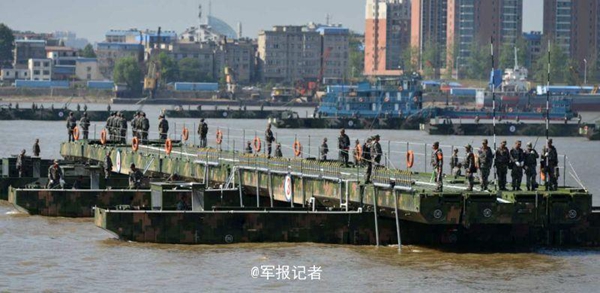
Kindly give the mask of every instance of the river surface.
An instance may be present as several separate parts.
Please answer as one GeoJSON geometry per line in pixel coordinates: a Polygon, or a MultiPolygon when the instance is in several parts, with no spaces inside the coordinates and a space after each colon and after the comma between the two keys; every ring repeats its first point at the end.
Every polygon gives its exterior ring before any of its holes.
{"type": "MultiPolygon", "coordinates": [[[[0,202],[0,291],[42,292],[122,292],[286,291],[367,292],[466,292],[470,291],[537,292],[597,292],[600,284],[600,250],[558,250],[540,249],[527,253],[467,253],[445,252],[417,246],[404,246],[401,254],[396,247],[361,247],[306,244],[248,244],[225,246],[189,246],[128,243],[116,240],[113,235],[94,226],[91,219],[47,218],[20,214],[9,204],[0,202]],[[289,280],[282,280],[284,275],[275,274],[267,279],[269,269],[289,265],[289,280]],[[253,276],[255,266],[259,273],[253,276]]],[[[3,143],[0,149],[0,157],[12,155],[24,147],[29,153],[35,138],[40,138],[43,158],[59,158],[59,145],[67,137],[65,122],[17,121],[0,121],[3,143]]],[[[390,151],[388,164],[403,167],[407,141],[416,154],[416,169],[425,169],[423,154],[430,147],[423,144],[439,140],[448,155],[452,146],[463,146],[468,143],[478,146],[484,137],[434,137],[418,131],[347,131],[352,141],[376,134],[381,134],[384,152],[390,151]]],[[[600,186],[599,156],[600,142],[590,142],[583,138],[555,138],[554,142],[561,155],[561,167],[565,154],[568,158],[566,184],[577,186],[579,181],[594,194],[594,203],[598,205],[600,186]]],[[[214,144],[214,133],[219,126],[225,133],[224,148],[239,148],[241,144],[257,135],[262,138],[266,124],[265,120],[225,120],[209,119],[209,144],[214,144]]],[[[303,143],[307,154],[316,155],[318,146],[324,137],[329,137],[330,157],[336,158],[337,130],[275,130],[278,140],[282,143],[284,155],[290,155],[292,142],[297,139],[303,143]]],[[[183,126],[194,128],[198,120],[170,119],[172,135],[178,136],[183,126]]],[[[144,110],[150,119],[152,132],[156,130],[158,112],[171,106],[144,106],[144,110]]],[[[113,106],[113,109],[138,109],[138,106],[113,106]]],[[[89,105],[89,109],[105,109],[107,105],[89,105]]],[[[595,119],[599,113],[589,113],[583,119],[595,119]]],[[[511,146],[515,138],[498,138],[497,142],[507,139],[511,146]]],[[[543,136],[537,144],[538,151],[544,142],[543,136]]],[[[300,113],[313,110],[301,108],[300,113]]],[[[537,138],[523,138],[535,142],[537,138]]],[[[102,125],[95,127],[98,134],[102,125]]],[[[198,142],[193,135],[189,140],[198,142]]]]}

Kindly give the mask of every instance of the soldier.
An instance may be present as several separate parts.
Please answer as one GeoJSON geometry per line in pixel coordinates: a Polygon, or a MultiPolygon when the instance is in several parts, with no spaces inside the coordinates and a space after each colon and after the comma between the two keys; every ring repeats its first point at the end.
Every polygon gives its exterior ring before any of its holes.
{"type": "MultiPolygon", "coordinates": [[[[353,149],[353,156],[354,164],[355,166],[359,166],[361,157],[360,159],[358,152],[358,148],[361,147],[360,142],[358,139],[355,141],[355,145],[353,149]]],[[[364,153],[364,150],[363,151],[364,153]]]]}
{"type": "Polygon", "coordinates": [[[58,160],[54,160],[54,164],[48,168],[48,189],[53,189],[60,186],[63,175],[62,169],[59,167],[58,160]]]}
{"type": "Polygon", "coordinates": [[[545,178],[545,183],[546,191],[556,191],[558,188],[558,156],[556,148],[553,145],[553,140],[549,139],[542,158],[544,162],[545,178]]]}
{"type": "Polygon", "coordinates": [[[275,157],[278,158],[282,158],[283,156],[281,147],[281,143],[278,143],[276,147],[275,153],[275,157]]]}
{"type": "Polygon", "coordinates": [[[67,119],[66,126],[68,130],[68,141],[70,142],[75,141],[73,133],[74,133],[74,130],[77,125],[77,124],[76,120],[72,111],[71,113],[70,111],[69,116],[67,119]]]}
{"type": "Polygon", "coordinates": [[[111,112],[109,117],[108,117],[106,121],[106,125],[105,128],[107,129],[109,136],[109,138],[112,142],[113,136],[112,138],[113,134],[112,126],[115,112],[111,112]]]}
{"type": "Polygon", "coordinates": [[[363,151],[361,159],[361,164],[368,164],[368,163],[371,159],[370,150],[373,137],[369,137],[365,142],[362,147],[363,151]]]}
{"type": "Polygon", "coordinates": [[[382,156],[382,148],[379,142],[380,140],[380,136],[378,135],[374,135],[370,150],[370,156],[375,165],[376,166],[380,165],[381,160],[382,156]]]}
{"type": "Polygon", "coordinates": [[[450,163],[451,170],[452,174],[456,180],[461,174],[461,168],[462,164],[459,162],[459,158],[458,154],[459,150],[460,149],[456,148],[453,151],[453,155],[451,156],[450,163]]]}
{"type": "Polygon", "coordinates": [[[472,146],[469,144],[465,146],[465,151],[466,153],[465,158],[463,164],[465,170],[468,187],[467,185],[467,191],[473,191],[474,179],[474,175],[477,171],[477,169],[475,163],[475,157],[472,151],[472,146]]]}
{"type": "Polygon", "coordinates": [[[115,112],[115,114],[112,120],[111,126],[113,134],[112,135],[112,140],[115,142],[119,141],[120,133],[120,118],[117,112],[115,112]]]}
{"type": "Polygon", "coordinates": [[[339,159],[343,164],[346,168],[348,165],[348,157],[349,153],[350,141],[349,137],[345,133],[345,129],[341,129],[339,138],[338,139],[339,159]]]}
{"type": "Polygon", "coordinates": [[[131,125],[132,137],[138,137],[138,122],[140,117],[140,113],[138,110],[134,116],[131,121],[131,125]]]}
{"type": "Polygon", "coordinates": [[[245,153],[248,154],[252,154],[253,152],[252,144],[249,140],[247,143],[247,145],[245,149],[245,153]]]}
{"type": "Polygon", "coordinates": [[[142,172],[138,169],[136,168],[135,164],[131,164],[130,166],[129,179],[129,189],[140,189],[141,187],[142,180],[144,176],[142,172]]]}
{"type": "Polygon", "coordinates": [[[149,130],[150,126],[149,124],[149,120],[146,116],[146,113],[142,111],[141,116],[142,116],[140,121],[141,135],[142,143],[147,143],[148,139],[149,130]]]}
{"type": "Polygon", "coordinates": [[[479,162],[479,166],[482,190],[489,190],[488,186],[489,184],[489,176],[493,161],[494,157],[492,150],[488,146],[488,140],[484,139],[482,142],[482,147],[478,150],[479,162]]]}
{"type": "Polygon", "coordinates": [[[206,123],[204,118],[203,117],[200,121],[200,124],[198,128],[198,133],[200,137],[200,147],[202,148],[206,148],[207,146],[207,136],[209,128],[208,127],[207,123],[206,123]]]}
{"type": "Polygon", "coordinates": [[[16,167],[19,173],[19,178],[23,177],[24,169],[24,164],[26,151],[24,148],[19,155],[18,155],[16,163],[16,167]]]}
{"type": "Polygon", "coordinates": [[[530,141],[527,145],[527,149],[524,154],[524,167],[526,179],[526,185],[528,191],[535,191],[537,188],[536,176],[537,160],[539,157],[539,155],[535,149],[533,149],[533,145],[530,141]]]}
{"type": "Polygon", "coordinates": [[[327,142],[327,138],[324,138],[322,143],[320,147],[320,161],[327,161],[327,155],[329,151],[327,142]]]}
{"type": "Polygon", "coordinates": [[[511,149],[510,154],[510,165],[512,168],[511,174],[512,182],[512,191],[521,191],[521,184],[523,175],[524,159],[524,153],[521,147],[521,141],[519,140],[515,142],[515,146],[511,149]]]}
{"type": "Polygon", "coordinates": [[[104,163],[105,179],[107,179],[109,178],[113,168],[113,164],[112,160],[110,156],[110,152],[107,152],[106,157],[105,155],[104,163]]]}
{"type": "Polygon", "coordinates": [[[506,191],[506,179],[510,157],[508,148],[506,146],[507,142],[502,140],[500,147],[496,150],[495,159],[495,164],[498,180],[498,186],[501,191],[506,191]]]}
{"type": "Polygon", "coordinates": [[[265,140],[267,144],[267,152],[269,159],[271,156],[272,148],[272,144],[275,140],[274,134],[273,133],[271,129],[271,124],[269,123],[265,132],[265,140]]]}
{"type": "Polygon", "coordinates": [[[164,115],[161,114],[159,117],[159,122],[158,126],[159,138],[162,140],[166,140],[168,135],[169,125],[168,121],[166,120],[164,115]]]}
{"type": "Polygon", "coordinates": [[[88,140],[89,134],[90,121],[88,117],[87,112],[84,112],[82,117],[80,120],[79,124],[82,130],[83,134],[83,138],[84,140],[88,140]]]}
{"type": "Polygon", "coordinates": [[[432,149],[431,164],[433,168],[435,181],[437,185],[436,191],[441,192],[443,191],[443,153],[441,149],[439,147],[439,142],[434,142],[432,149]]]}
{"type": "Polygon", "coordinates": [[[39,139],[36,139],[36,140],[33,146],[33,153],[35,157],[39,157],[40,155],[41,149],[40,151],[39,139]]]}
{"type": "Polygon", "coordinates": [[[127,135],[127,128],[128,128],[127,124],[127,120],[122,112],[119,113],[120,121],[120,138],[122,143],[126,143],[127,135]]]}

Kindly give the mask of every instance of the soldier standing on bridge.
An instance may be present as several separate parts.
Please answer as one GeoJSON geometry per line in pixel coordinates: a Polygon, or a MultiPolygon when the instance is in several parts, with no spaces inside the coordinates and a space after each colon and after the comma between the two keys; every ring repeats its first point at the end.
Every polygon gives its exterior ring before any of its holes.
{"type": "Polygon", "coordinates": [[[558,188],[558,156],[556,148],[553,145],[553,140],[549,139],[542,158],[544,162],[545,179],[545,183],[546,191],[556,191],[558,188]]]}
{"type": "Polygon", "coordinates": [[[461,173],[461,163],[459,162],[459,158],[458,154],[459,150],[460,149],[456,148],[453,151],[453,153],[450,159],[450,165],[452,174],[456,180],[460,175],[461,173]]]}
{"type": "Polygon", "coordinates": [[[140,121],[141,139],[144,144],[148,142],[148,137],[150,125],[149,124],[149,120],[146,116],[146,112],[142,112],[140,121]]]}
{"type": "Polygon", "coordinates": [[[506,146],[507,142],[505,140],[501,142],[500,147],[496,150],[495,159],[495,164],[498,180],[498,186],[501,191],[506,191],[506,180],[509,162],[510,162],[510,157],[508,148],[506,146]]]}
{"type": "Polygon", "coordinates": [[[89,120],[87,112],[84,112],[82,117],[80,120],[79,124],[82,130],[83,134],[83,139],[88,141],[89,135],[90,120],[89,120]]]}
{"type": "Polygon", "coordinates": [[[107,118],[105,127],[108,133],[110,141],[111,139],[111,142],[113,138],[111,137],[113,136],[112,125],[114,117],[114,112],[111,112],[109,117],[107,118]]]}
{"type": "Polygon", "coordinates": [[[59,167],[58,160],[54,160],[54,164],[48,168],[48,189],[53,189],[59,186],[60,186],[61,182],[60,182],[63,178],[63,173],[61,168],[59,167]]]}
{"type": "MultiPolygon", "coordinates": [[[[353,157],[355,166],[358,167],[360,163],[360,160],[362,155],[358,153],[358,149],[361,147],[360,142],[358,139],[355,141],[355,145],[353,149],[353,157]]],[[[362,150],[363,152],[365,151],[363,150],[362,150]]]]}
{"type": "Polygon", "coordinates": [[[472,146],[469,144],[465,146],[466,155],[463,164],[465,171],[467,182],[467,191],[473,191],[474,179],[474,175],[477,171],[477,169],[475,163],[475,157],[472,151],[472,146]]]}
{"type": "Polygon", "coordinates": [[[327,161],[327,155],[329,151],[329,150],[327,142],[327,138],[324,138],[322,143],[320,147],[320,161],[327,161]]]}
{"type": "Polygon", "coordinates": [[[19,179],[23,177],[24,170],[24,166],[26,150],[24,148],[19,155],[18,155],[16,163],[16,167],[18,171],[19,175],[19,179]]]}
{"type": "Polygon", "coordinates": [[[159,121],[158,128],[159,136],[160,140],[166,140],[168,136],[169,127],[169,123],[168,122],[165,118],[165,116],[161,114],[159,117],[159,121]]]}
{"type": "Polygon", "coordinates": [[[482,142],[482,147],[478,150],[479,162],[479,166],[481,182],[481,186],[482,190],[489,190],[489,176],[492,166],[494,155],[490,147],[488,147],[488,140],[484,139],[482,142]]]}
{"type": "Polygon", "coordinates": [[[343,166],[348,167],[348,161],[350,142],[350,138],[345,133],[345,129],[341,129],[340,134],[338,138],[339,158],[339,159],[343,165],[343,166]]]}
{"type": "Polygon", "coordinates": [[[370,155],[372,159],[375,164],[375,167],[379,166],[381,161],[382,155],[382,148],[379,142],[380,140],[380,136],[376,134],[373,138],[373,141],[371,145],[370,151],[370,155]]]}
{"type": "Polygon", "coordinates": [[[511,149],[510,154],[510,162],[512,169],[511,175],[512,181],[512,191],[521,191],[521,186],[523,174],[524,160],[524,153],[521,147],[521,141],[519,140],[515,142],[515,146],[511,149]]]}
{"type": "Polygon", "coordinates": [[[144,176],[142,172],[138,169],[136,168],[135,164],[131,164],[130,166],[129,179],[129,189],[139,189],[141,188],[142,180],[144,176]]]}
{"type": "Polygon", "coordinates": [[[443,153],[440,147],[439,146],[439,142],[434,142],[432,149],[431,164],[434,170],[435,181],[437,186],[436,191],[438,192],[442,192],[443,190],[443,153]]]}
{"type": "Polygon", "coordinates": [[[206,148],[207,146],[207,137],[209,128],[208,127],[207,123],[206,123],[204,118],[203,117],[200,121],[200,124],[198,128],[198,133],[200,136],[200,147],[202,148],[206,148]]]}
{"type": "Polygon", "coordinates": [[[368,137],[362,147],[363,153],[362,152],[361,162],[362,160],[361,165],[367,164],[368,166],[370,159],[371,161],[371,156],[370,152],[371,144],[373,139],[372,137],[368,137]]]}
{"type": "Polygon", "coordinates": [[[68,116],[66,126],[68,130],[68,141],[71,142],[75,141],[74,136],[74,130],[77,125],[77,122],[73,112],[69,112],[69,118],[68,116]]]}
{"type": "Polygon", "coordinates": [[[272,157],[271,156],[272,148],[272,144],[275,140],[275,139],[274,135],[271,129],[271,123],[269,123],[265,132],[265,140],[267,144],[267,150],[268,158],[272,157]]]}
{"type": "Polygon", "coordinates": [[[275,157],[278,158],[282,158],[283,156],[281,147],[281,143],[278,143],[275,150],[275,157]]]}
{"type": "Polygon", "coordinates": [[[138,133],[139,125],[140,113],[138,110],[131,121],[132,138],[134,137],[138,137],[139,139],[138,133]]]}
{"type": "Polygon", "coordinates": [[[527,191],[535,191],[537,187],[536,177],[537,159],[539,158],[539,154],[537,152],[533,147],[532,143],[530,141],[527,145],[527,149],[524,154],[524,158],[525,165],[524,165],[526,180],[527,191]]]}
{"type": "Polygon", "coordinates": [[[111,153],[109,150],[106,155],[104,159],[104,163],[105,179],[107,179],[109,178],[113,168],[113,163],[111,157],[110,158],[111,153]]]}
{"type": "Polygon", "coordinates": [[[127,143],[126,138],[127,140],[127,120],[122,112],[119,113],[120,121],[120,137],[121,141],[123,144],[127,143]]]}
{"type": "Polygon", "coordinates": [[[35,157],[39,157],[41,152],[40,146],[39,143],[39,139],[36,139],[36,140],[33,146],[33,154],[35,157]]]}
{"type": "Polygon", "coordinates": [[[247,143],[247,145],[245,149],[245,153],[247,154],[251,154],[253,153],[252,144],[249,140],[247,143]]]}

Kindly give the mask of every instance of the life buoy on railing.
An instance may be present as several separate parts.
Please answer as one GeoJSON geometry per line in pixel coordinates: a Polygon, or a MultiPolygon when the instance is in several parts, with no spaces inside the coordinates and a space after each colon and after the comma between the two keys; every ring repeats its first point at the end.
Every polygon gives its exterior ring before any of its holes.
{"type": "Polygon", "coordinates": [[[135,152],[137,152],[139,148],[139,139],[137,137],[133,137],[132,142],[132,150],[135,152]]]}
{"type": "Polygon", "coordinates": [[[107,141],[107,133],[106,129],[103,129],[100,133],[100,141],[102,145],[105,145],[107,141]]]}
{"type": "Polygon", "coordinates": [[[359,143],[355,148],[354,156],[357,162],[361,160],[363,152],[362,146],[359,143]]]}
{"type": "Polygon", "coordinates": [[[296,157],[300,157],[302,153],[302,147],[301,143],[297,140],[296,140],[293,145],[293,150],[296,157]]]}
{"type": "Polygon", "coordinates": [[[170,155],[172,151],[172,147],[173,148],[171,139],[168,138],[165,142],[165,151],[167,155],[170,155]]]}
{"type": "Polygon", "coordinates": [[[223,134],[221,130],[217,130],[216,135],[216,143],[219,145],[221,145],[223,140],[223,134]]]}
{"type": "Polygon", "coordinates": [[[261,144],[261,139],[257,136],[256,136],[253,141],[253,148],[255,152],[255,153],[259,153],[261,150],[262,145],[261,144]]]}
{"type": "Polygon", "coordinates": [[[183,127],[182,134],[182,140],[184,141],[188,141],[189,137],[189,129],[187,127],[183,127]]]}
{"type": "Polygon", "coordinates": [[[511,106],[509,109],[508,107],[508,112],[511,113],[513,113],[514,110],[511,106]]]}
{"type": "Polygon", "coordinates": [[[411,150],[409,150],[406,155],[406,164],[409,169],[413,167],[414,165],[414,152],[411,150]]]}
{"type": "Polygon", "coordinates": [[[76,141],[79,140],[80,134],[79,129],[80,128],[76,126],[73,130],[73,137],[76,141]]]}

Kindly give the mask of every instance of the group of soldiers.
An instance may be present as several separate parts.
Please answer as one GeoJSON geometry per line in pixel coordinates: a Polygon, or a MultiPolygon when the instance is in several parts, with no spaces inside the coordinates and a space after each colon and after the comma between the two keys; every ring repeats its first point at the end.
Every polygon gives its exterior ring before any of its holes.
{"type": "MultiPolygon", "coordinates": [[[[106,121],[106,126],[104,127],[108,130],[109,140],[112,141],[126,143],[127,134],[128,122],[123,113],[121,112],[115,112],[113,111],[106,121]]],[[[133,137],[137,137],[143,143],[148,141],[148,136],[150,124],[145,112],[140,111],[139,110],[131,121],[131,128],[133,137]]]]}
{"type": "MultiPolygon", "coordinates": [[[[537,173],[538,159],[540,159],[540,171],[543,175],[545,190],[550,191],[555,191],[558,187],[558,155],[552,139],[548,139],[547,144],[544,146],[541,157],[531,142],[527,143],[527,148],[522,150],[522,143],[519,139],[515,142],[513,148],[509,150],[507,146],[507,141],[502,141],[499,147],[494,153],[488,145],[488,140],[484,139],[481,146],[477,151],[477,156],[470,144],[465,146],[465,154],[463,162],[459,162],[458,149],[454,149],[450,162],[452,173],[456,178],[460,175],[461,169],[465,169],[465,174],[467,181],[467,190],[472,192],[474,183],[475,176],[478,175],[481,183],[481,190],[489,190],[489,176],[493,167],[495,167],[498,189],[503,191],[507,191],[507,178],[509,169],[512,181],[511,186],[512,191],[521,191],[523,174],[526,178],[526,189],[529,191],[535,191],[539,186],[536,180],[537,173]]],[[[438,168],[441,174],[441,163],[439,161],[433,162],[436,158],[432,156],[432,165],[438,168]]],[[[441,179],[435,178],[440,191],[442,186],[441,179]]]]}

